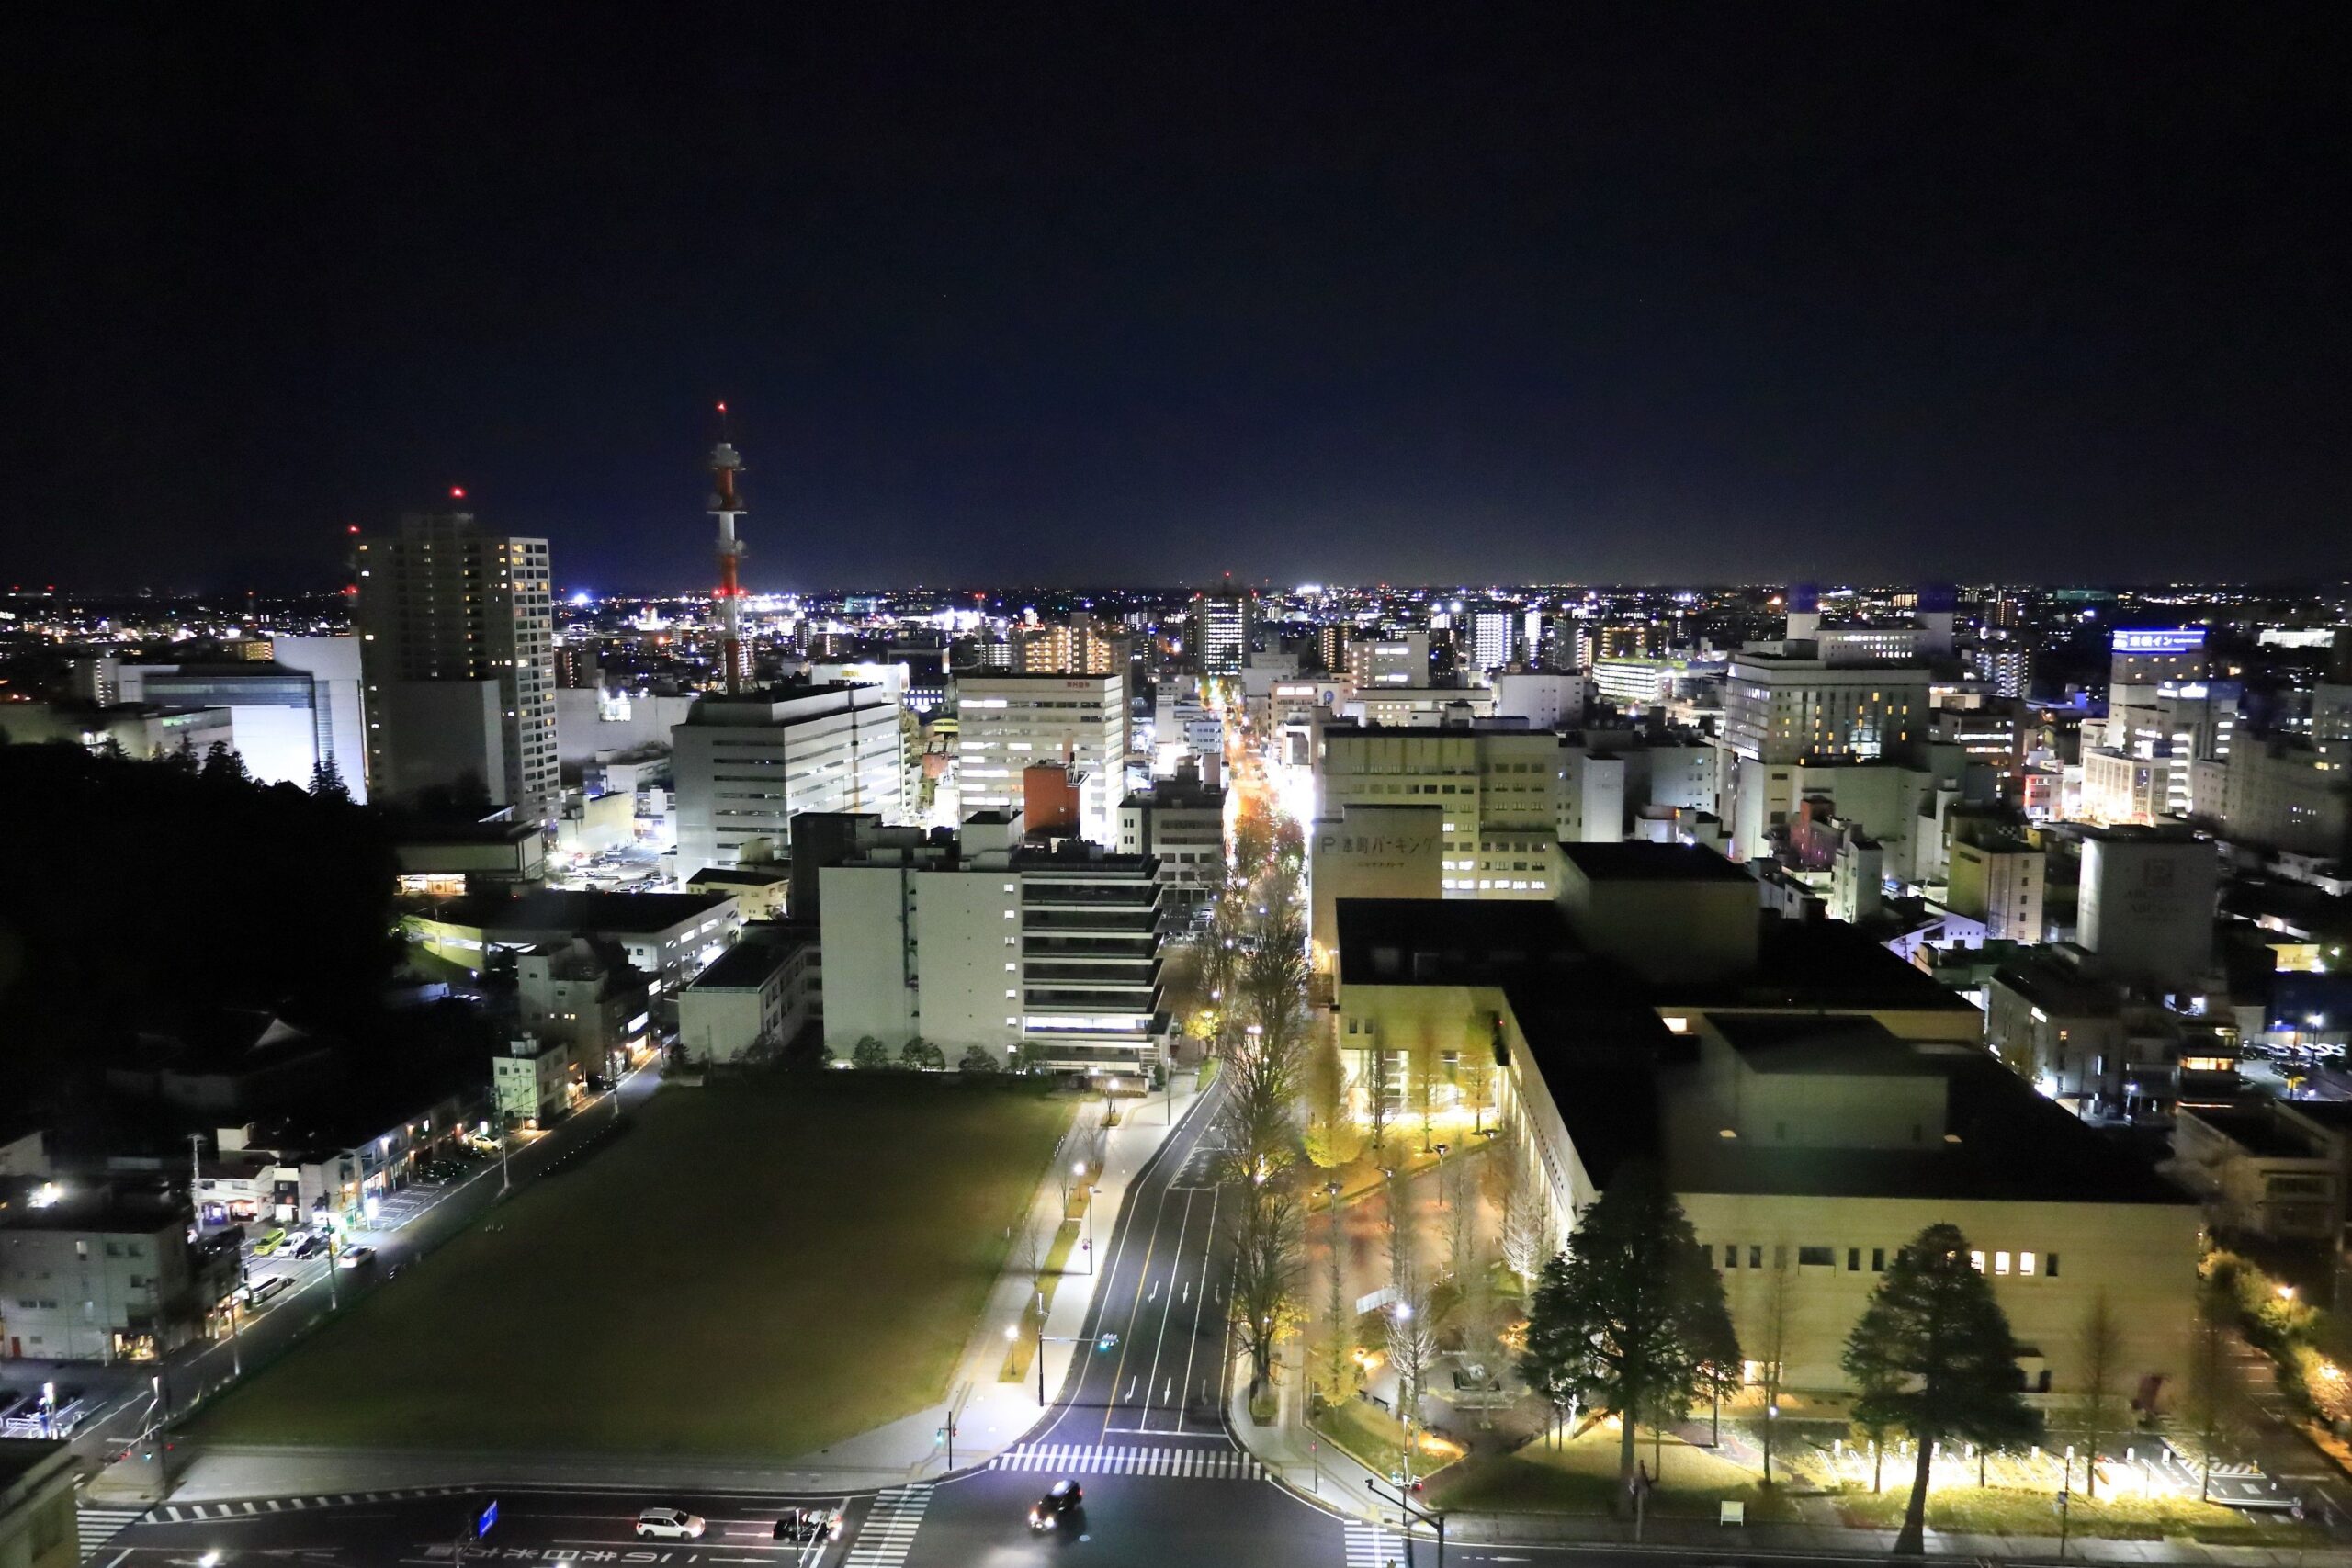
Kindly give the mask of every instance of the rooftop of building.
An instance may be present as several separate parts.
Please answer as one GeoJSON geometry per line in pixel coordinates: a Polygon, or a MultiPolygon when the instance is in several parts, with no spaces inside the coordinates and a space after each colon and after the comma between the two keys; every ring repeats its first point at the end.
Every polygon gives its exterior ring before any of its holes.
{"type": "Polygon", "coordinates": [[[1707,1101],[1687,1069],[1661,1074],[1642,1116],[1614,1114],[1612,1106],[1595,1102],[1588,1084],[1550,1082],[1580,1155],[1589,1139],[1621,1160],[1627,1153],[1663,1157],[1671,1187],[1683,1193],[2189,1206],[2195,1201],[2159,1176],[2144,1157],[2035,1092],[2030,1085],[1980,1050],[1967,1046],[1915,1044],[1888,1037],[1885,1052],[1917,1056],[1945,1080],[1945,1137],[1916,1148],[1786,1145],[1721,1134],[1724,1116],[1707,1101]]]}
{"type": "Polygon", "coordinates": [[[697,871],[688,880],[689,889],[707,884],[739,886],[770,886],[787,883],[791,880],[789,869],[770,864],[743,863],[731,866],[707,866],[697,871]]]}
{"type": "Polygon", "coordinates": [[[1995,978],[1999,984],[2051,1015],[2069,1017],[2106,1016],[2113,1013],[2121,1002],[2120,994],[2113,985],[2083,973],[2052,952],[2037,949],[2021,950],[1996,971],[1995,978]]]}
{"type": "Polygon", "coordinates": [[[731,906],[731,898],[726,893],[663,893],[540,888],[505,897],[494,893],[461,896],[436,906],[431,918],[444,923],[492,931],[549,931],[612,932],[644,935],[663,931],[731,906]]]}
{"type": "Polygon", "coordinates": [[[1707,1021],[1753,1073],[1775,1075],[1858,1075],[1871,1077],[1934,1077],[1945,1070],[1935,1059],[1908,1048],[1881,1023],[1868,1017],[1826,1018],[1801,1014],[1709,1012],[1707,1021]]]}
{"type": "Polygon", "coordinates": [[[22,1487],[37,1494],[42,1482],[51,1476],[64,1477],[77,1472],[78,1468],[68,1441],[23,1438],[0,1439],[0,1514],[18,1506],[24,1499],[14,1495],[22,1487]]]}
{"type": "Polygon", "coordinates": [[[134,1181],[64,1178],[54,1180],[38,1177],[0,1179],[0,1229],[150,1235],[187,1224],[190,1212],[187,1202],[153,1178],[134,1181]]]}
{"type": "Polygon", "coordinates": [[[1612,842],[1562,842],[1560,854],[1590,882],[1695,882],[1753,883],[1753,877],[1742,867],[1714,851],[1697,845],[1628,840],[1612,842]]]}
{"type": "Polygon", "coordinates": [[[756,989],[818,939],[815,928],[777,922],[756,922],[745,928],[743,939],[725,952],[687,986],[688,990],[729,989],[756,989]]]}
{"type": "Polygon", "coordinates": [[[2180,1115],[2192,1116],[2230,1139],[2258,1159],[2304,1159],[2324,1157],[2305,1138],[2297,1137],[2286,1129],[2269,1108],[2259,1104],[2182,1108],[2180,1115]]]}
{"type": "Polygon", "coordinates": [[[1506,985],[1515,988],[1542,976],[1561,984],[1570,976],[1589,1009],[1845,1009],[1856,1010],[1973,1011],[1972,1004],[1855,929],[1840,922],[1759,918],[1758,964],[1747,974],[1707,980],[1646,982],[1620,965],[1605,963],[1586,950],[1565,910],[1554,903],[1530,900],[1339,899],[1335,905],[1337,971],[1341,985],[1506,985]]]}

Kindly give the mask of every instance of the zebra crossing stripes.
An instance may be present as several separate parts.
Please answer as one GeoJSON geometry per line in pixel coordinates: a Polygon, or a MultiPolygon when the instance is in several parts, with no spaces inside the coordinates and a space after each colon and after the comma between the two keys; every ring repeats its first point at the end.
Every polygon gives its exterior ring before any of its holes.
{"type": "Polygon", "coordinates": [[[146,1506],[120,1507],[84,1506],[77,1506],[77,1527],[81,1562],[87,1563],[125,1529],[146,1516],[146,1506]]]}
{"type": "Polygon", "coordinates": [[[924,1485],[887,1489],[879,1494],[859,1527],[843,1568],[899,1568],[907,1557],[930,1500],[931,1487],[924,1485]]]}
{"type": "Polygon", "coordinates": [[[472,1492],[473,1488],[462,1486],[439,1486],[296,1497],[227,1501],[200,1504],[160,1505],[146,1512],[155,1522],[175,1523],[236,1517],[429,1496],[445,1496],[472,1492]]]}
{"type": "Polygon", "coordinates": [[[1402,1563],[1406,1558],[1401,1537],[1386,1529],[1357,1522],[1350,1522],[1344,1527],[1346,1568],[1388,1568],[1391,1563],[1402,1563]]]}
{"type": "Polygon", "coordinates": [[[1045,1444],[1018,1446],[993,1458],[987,1468],[1017,1471],[1049,1472],[1064,1474],[1106,1474],[1252,1481],[1263,1478],[1263,1468],[1254,1457],[1228,1449],[1113,1445],[1045,1444]]]}

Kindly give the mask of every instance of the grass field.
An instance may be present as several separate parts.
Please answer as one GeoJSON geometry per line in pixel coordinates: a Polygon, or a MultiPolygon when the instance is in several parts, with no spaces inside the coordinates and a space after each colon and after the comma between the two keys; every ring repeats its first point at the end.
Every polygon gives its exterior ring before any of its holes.
{"type": "Polygon", "coordinates": [[[1005,1257],[1005,1233],[1031,1197],[1069,1116],[1069,1104],[1025,1089],[903,1076],[838,1073],[757,1085],[663,1089],[615,1141],[562,1174],[534,1182],[476,1225],[198,1416],[190,1431],[198,1440],[787,1457],[807,1453],[939,1400],[1005,1257]]]}
{"type": "MultiPolygon", "coordinates": [[[[1537,1438],[1511,1453],[1465,1461],[1432,1482],[1431,1490],[1441,1506],[1484,1511],[1607,1514],[1617,1491],[1618,1434],[1597,1426],[1555,1449],[1537,1438]]],[[[1793,1520],[1798,1514],[1784,1493],[1762,1489],[1757,1472],[1678,1440],[1664,1442],[1662,1472],[1645,1507],[1661,1517],[1715,1518],[1721,1501],[1745,1502],[1751,1523],[1793,1520]]],[[[1644,1428],[1637,1451],[1643,1466],[1653,1466],[1655,1454],[1649,1432],[1644,1428]]]]}

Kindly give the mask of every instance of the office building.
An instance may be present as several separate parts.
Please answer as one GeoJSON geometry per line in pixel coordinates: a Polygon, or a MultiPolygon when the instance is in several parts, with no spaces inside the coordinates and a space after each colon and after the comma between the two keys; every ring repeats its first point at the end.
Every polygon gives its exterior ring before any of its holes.
{"type": "Polygon", "coordinates": [[[1498,729],[1437,728],[1335,724],[1324,728],[1315,770],[1319,817],[1328,819],[1352,807],[1438,805],[1442,892],[1448,897],[1544,899],[1557,890],[1555,785],[1560,739],[1551,733],[1498,729]]]}
{"type": "Polygon", "coordinates": [[[674,996],[681,987],[733,943],[742,924],[736,902],[723,893],[681,894],[533,889],[517,897],[470,894],[401,918],[402,933],[432,955],[478,973],[501,957],[580,938],[617,952],[645,978],[659,1017],[674,1018],[674,996]]]}
{"type": "Polygon", "coordinates": [[[806,1026],[820,998],[819,950],[814,927],[748,924],[740,941],[685,987],[679,998],[679,1046],[691,1062],[706,1065],[769,1060],[790,1044],[806,1026]]]}
{"type": "Polygon", "coordinates": [[[1115,849],[1119,853],[1150,858],[1157,863],[1168,909],[1177,917],[1188,916],[1214,898],[1225,877],[1224,821],[1226,796],[1224,789],[1204,784],[1198,768],[1186,766],[1173,777],[1157,781],[1151,789],[1130,795],[1120,803],[1115,849]]]}
{"type": "Polygon", "coordinates": [[[1194,594],[1190,612],[1190,634],[1193,662],[1203,676],[1230,676],[1238,674],[1248,663],[1253,633],[1254,596],[1246,590],[1216,592],[1194,594]]]}
{"type": "Polygon", "coordinates": [[[548,543],[487,533],[469,512],[451,510],[406,515],[392,538],[360,542],[357,607],[368,761],[367,785],[378,796],[401,797],[432,788],[482,787],[492,804],[509,807],[519,821],[550,821],[560,795],[548,543]]]}
{"type": "Polygon", "coordinates": [[[1170,1026],[1157,1000],[1164,917],[1157,866],[1148,856],[1114,854],[1075,840],[1046,850],[1027,847],[1019,810],[977,812],[945,842],[905,829],[876,829],[854,858],[820,869],[825,1042],[839,1060],[851,1060],[860,1042],[871,1037],[895,1058],[908,1042],[920,1039],[941,1049],[951,1066],[974,1046],[1004,1062],[1117,1077],[1149,1077],[1164,1070],[1170,1026]]]}
{"type": "Polygon", "coordinates": [[[2086,967],[2100,976],[2158,993],[2200,990],[2211,974],[2220,863],[2214,842],[2184,830],[2116,827],[2088,830],[2083,835],[2077,919],[2078,944],[2092,956],[2086,967]]]}
{"type": "Polygon", "coordinates": [[[109,1362],[168,1356],[198,1336],[206,1320],[237,1279],[236,1254],[202,1253],[189,1242],[192,1212],[187,1201],[159,1192],[152,1182],[136,1187],[79,1180],[66,1186],[13,1191],[0,1209],[0,1348],[12,1359],[109,1362]]]}
{"type": "Polygon", "coordinates": [[[872,811],[895,823],[902,815],[906,764],[900,707],[882,687],[838,683],[782,685],[736,695],[709,693],[696,700],[685,719],[670,732],[678,833],[678,874],[687,879],[703,867],[738,865],[757,840],[777,847],[790,842],[790,818],[804,811],[872,811]]]}
{"type": "Polygon", "coordinates": [[[1383,689],[1427,687],[1430,673],[1430,636],[1425,630],[1392,636],[1369,636],[1358,637],[1349,648],[1349,671],[1353,687],[1362,694],[1383,689]]]}
{"type": "Polygon", "coordinates": [[[2352,866],[2352,749],[2342,739],[2307,743],[2283,737],[2257,737],[2242,739],[2222,767],[2222,797],[2217,816],[2223,832],[2232,841],[2352,866]]]}
{"type": "Polygon", "coordinates": [[[330,761],[355,801],[367,800],[368,758],[362,705],[361,641],[353,636],[271,638],[272,658],[198,663],[120,664],[113,679],[125,700],[173,707],[219,707],[229,715],[232,743],[255,781],[309,787],[320,764],[330,761]]]}
{"type": "Polygon", "coordinates": [[[1955,821],[1948,854],[1947,904],[1953,911],[1983,923],[1986,939],[2035,944],[2043,939],[2048,857],[2020,833],[2001,825],[1979,819],[1955,821]]]}
{"type": "Polygon", "coordinates": [[[1840,664],[1816,655],[1810,641],[1752,645],[1733,658],[1725,687],[1720,812],[1732,833],[1736,858],[1747,860],[1768,854],[1771,831],[1787,822],[1804,788],[1801,764],[1867,761],[1884,758],[1924,738],[1928,730],[1928,671],[1919,665],[1840,664]]]}
{"type": "Polygon", "coordinates": [[[1532,730],[1551,730],[1580,723],[1584,718],[1585,682],[1581,674],[1544,670],[1499,671],[1489,682],[1493,692],[1492,718],[1504,721],[1515,721],[1532,730]]]}
{"type": "Polygon", "coordinates": [[[1095,675],[1017,674],[987,669],[956,677],[960,734],[957,770],[962,808],[966,813],[1016,810],[1022,806],[1022,773],[1033,762],[1066,762],[1084,776],[1080,787],[1080,833],[1091,841],[1107,845],[1114,840],[1116,803],[1124,797],[1128,737],[1128,679],[1124,669],[1095,675]]]}
{"type": "Polygon", "coordinates": [[[1474,612],[1468,618],[1468,668],[1474,675],[1483,677],[1513,661],[1516,655],[1518,617],[1510,612],[1497,609],[1474,612]]]}

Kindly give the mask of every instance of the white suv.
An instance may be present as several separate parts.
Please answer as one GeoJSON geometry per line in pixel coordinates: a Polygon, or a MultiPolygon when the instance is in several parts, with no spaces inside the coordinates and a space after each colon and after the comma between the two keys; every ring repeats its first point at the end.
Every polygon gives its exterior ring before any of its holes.
{"type": "Polygon", "coordinates": [[[696,1540],[705,1533],[706,1520],[677,1508],[649,1508],[642,1511],[636,1521],[635,1530],[638,1537],[671,1540],[696,1540]]]}

